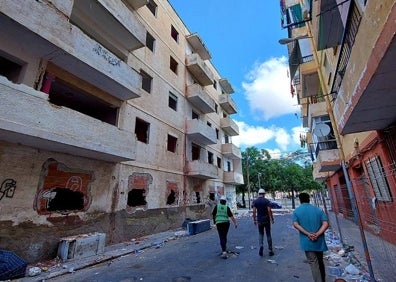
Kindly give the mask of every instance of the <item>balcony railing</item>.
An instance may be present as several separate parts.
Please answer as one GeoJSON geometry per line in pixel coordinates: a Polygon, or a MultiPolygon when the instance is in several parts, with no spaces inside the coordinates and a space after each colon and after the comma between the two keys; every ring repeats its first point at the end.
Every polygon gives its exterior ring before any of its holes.
{"type": "Polygon", "coordinates": [[[333,93],[333,99],[336,99],[339,90],[345,73],[354,43],[356,35],[358,31],[361,19],[361,15],[358,9],[354,3],[354,1],[351,1],[346,27],[346,30],[342,41],[340,53],[336,68],[335,76],[332,84],[331,93],[333,93]]]}

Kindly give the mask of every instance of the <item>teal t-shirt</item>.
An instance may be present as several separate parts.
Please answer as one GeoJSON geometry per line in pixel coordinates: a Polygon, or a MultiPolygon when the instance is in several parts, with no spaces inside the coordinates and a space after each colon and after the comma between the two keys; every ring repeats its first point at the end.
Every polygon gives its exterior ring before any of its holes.
{"type": "MultiPolygon", "coordinates": [[[[293,222],[296,222],[300,225],[306,230],[313,233],[318,231],[324,221],[328,221],[326,214],[322,210],[317,207],[313,205],[308,203],[304,203],[294,210],[293,215],[293,222]]],[[[327,251],[327,247],[324,234],[315,241],[311,241],[308,236],[300,232],[299,231],[301,249],[305,251],[327,251]]]]}

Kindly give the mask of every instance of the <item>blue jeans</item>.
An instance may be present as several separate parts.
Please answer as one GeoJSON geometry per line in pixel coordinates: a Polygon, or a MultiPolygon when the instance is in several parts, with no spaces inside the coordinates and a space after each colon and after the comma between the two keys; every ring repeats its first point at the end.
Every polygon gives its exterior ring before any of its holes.
{"type": "Polygon", "coordinates": [[[273,251],[272,241],[271,230],[271,223],[268,221],[264,222],[260,222],[258,223],[259,239],[259,246],[262,247],[263,247],[264,232],[264,228],[267,238],[267,242],[269,250],[269,251],[273,251]]]}

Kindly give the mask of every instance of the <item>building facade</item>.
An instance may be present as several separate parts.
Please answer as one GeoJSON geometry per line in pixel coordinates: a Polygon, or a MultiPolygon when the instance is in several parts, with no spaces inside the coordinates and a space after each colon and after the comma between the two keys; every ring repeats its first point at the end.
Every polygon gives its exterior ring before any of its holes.
{"type": "Polygon", "coordinates": [[[395,38],[396,26],[396,1],[392,0],[379,1],[361,0],[340,1],[336,0],[302,1],[287,1],[282,1],[283,25],[289,32],[289,39],[282,41],[288,45],[290,69],[292,84],[298,94],[298,98],[302,111],[302,123],[308,130],[305,140],[314,162],[313,175],[316,180],[324,182],[331,198],[332,208],[335,212],[362,225],[364,229],[396,245],[396,220],[393,215],[396,209],[395,197],[396,193],[396,68],[393,63],[396,57],[396,42],[395,38]]]}
{"type": "Polygon", "coordinates": [[[232,137],[239,134],[239,128],[230,116],[238,111],[231,94],[235,92],[228,80],[222,77],[210,60],[212,56],[198,34],[190,32],[167,0],[13,1],[0,2],[0,64],[0,93],[2,100],[0,107],[0,248],[14,250],[30,262],[55,257],[59,239],[66,236],[92,232],[106,232],[106,243],[115,243],[181,226],[185,219],[209,218],[213,205],[221,195],[225,195],[236,209],[235,185],[243,184],[241,152],[232,142],[232,137]]]}

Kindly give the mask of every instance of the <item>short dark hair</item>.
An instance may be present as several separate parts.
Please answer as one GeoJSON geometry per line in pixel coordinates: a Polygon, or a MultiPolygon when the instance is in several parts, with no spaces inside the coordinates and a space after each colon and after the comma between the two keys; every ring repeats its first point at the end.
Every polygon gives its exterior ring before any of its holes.
{"type": "Polygon", "coordinates": [[[302,192],[304,193],[300,193],[298,196],[301,203],[309,203],[310,201],[310,195],[308,193],[302,192]]]}

